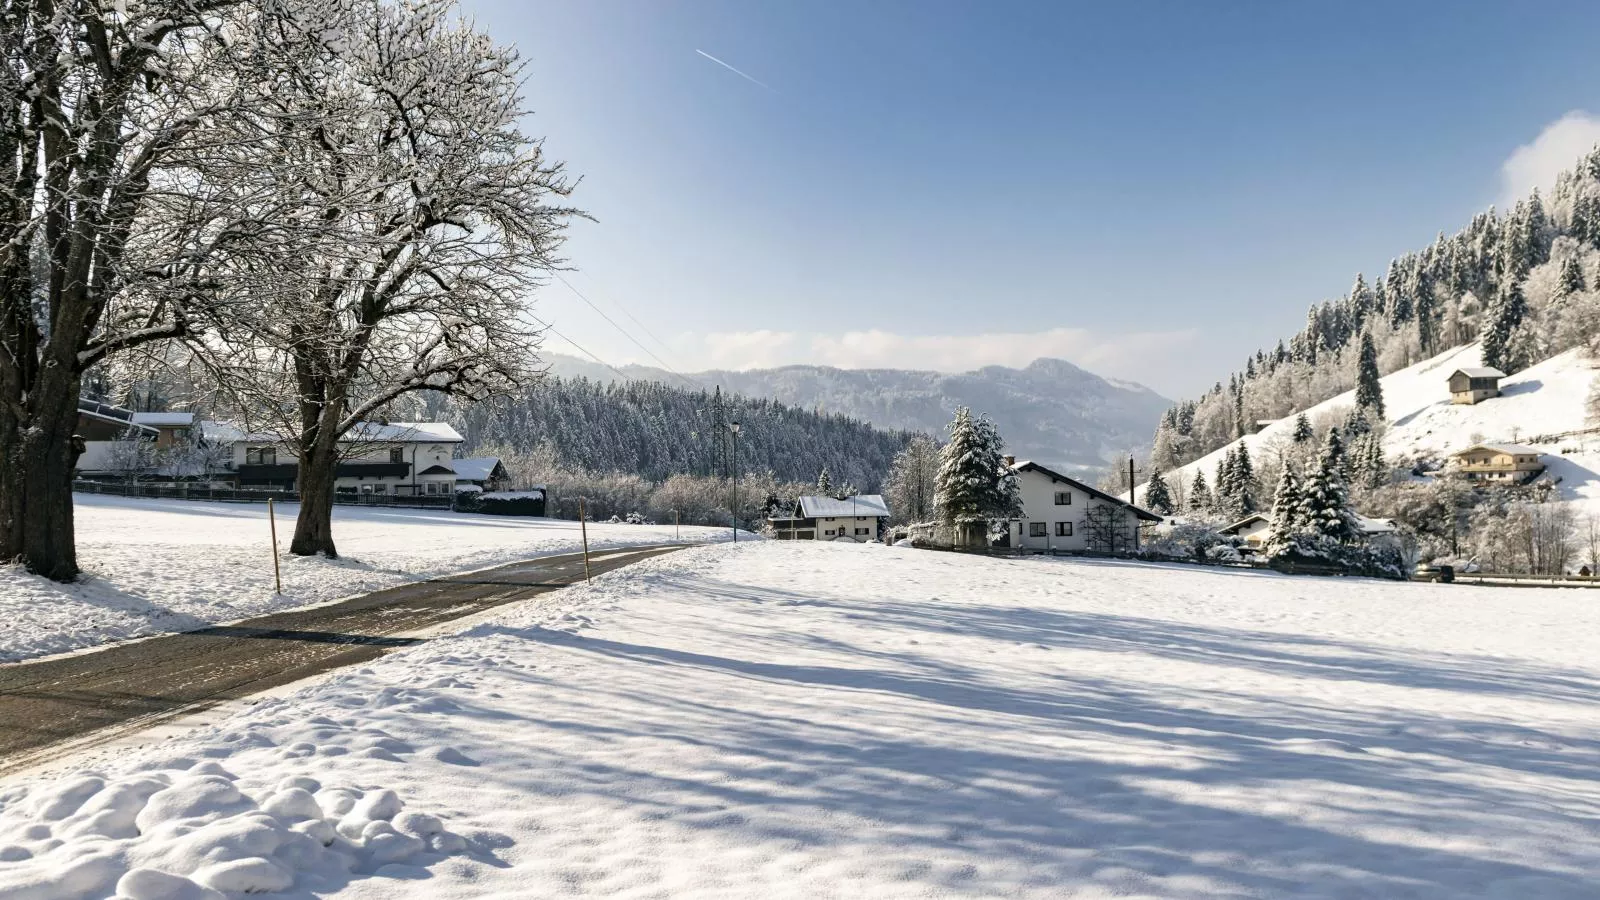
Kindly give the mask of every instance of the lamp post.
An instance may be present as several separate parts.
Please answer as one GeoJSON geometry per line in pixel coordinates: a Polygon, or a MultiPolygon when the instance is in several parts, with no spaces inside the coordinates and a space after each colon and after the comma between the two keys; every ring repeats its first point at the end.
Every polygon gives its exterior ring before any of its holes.
{"type": "Polygon", "coordinates": [[[733,532],[733,542],[737,543],[738,523],[738,464],[737,441],[742,425],[737,421],[732,421],[729,426],[732,437],[732,504],[731,513],[733,532]]]}

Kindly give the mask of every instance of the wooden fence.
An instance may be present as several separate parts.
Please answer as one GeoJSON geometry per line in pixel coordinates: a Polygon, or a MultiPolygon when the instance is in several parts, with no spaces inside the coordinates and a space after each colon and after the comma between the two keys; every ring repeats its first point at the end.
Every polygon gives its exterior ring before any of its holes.
{"type": "MultiPolygon", "coordinates": [[[[97,482],[80,480],[73,483],[73,492],[127,497],[219,502],[265,502],[270,499],[279,502],[298,502],[298,494],[289,491],[228,488],[219,488],[203,483],[150,484],[137,482],[97,482]]],[[[334,502],[339,505],[396,508],[453,509],[454,496],[416,496],[336,492],[334,502]]]]}

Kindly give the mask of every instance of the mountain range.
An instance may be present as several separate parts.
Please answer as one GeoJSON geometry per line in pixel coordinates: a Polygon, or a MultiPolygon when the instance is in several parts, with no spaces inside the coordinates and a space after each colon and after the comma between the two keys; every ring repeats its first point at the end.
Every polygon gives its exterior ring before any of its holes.
{"type": "Polygon", "coordinates": [[[710,389],[719,385],[724,393],[770,398],[786,404],[857,418],[883,428],[922,431],[942,438],[956,408],[963,405],[992,418],[1007,443],[1007,453],[1081,473],[1102,469],[1111,459],[1147,444],[1153,428],[1172,401],[1141,385],[1104,378],[1060,359],[1041,358],[1024,367],[989,366],[958,374],[902,369],[845,369],[800,364],[768,369],[704,371],[683,376],[658,368],[630,364],[616,369],[568,355],[544,353],[552,375],[601,381],[646,380],[710,389]]]}

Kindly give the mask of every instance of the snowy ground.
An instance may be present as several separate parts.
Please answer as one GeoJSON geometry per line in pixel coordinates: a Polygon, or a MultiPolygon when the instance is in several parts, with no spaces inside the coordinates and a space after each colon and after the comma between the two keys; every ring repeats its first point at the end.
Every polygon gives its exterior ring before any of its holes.
{"type": "MultiPolygon", "coordinates": [[[[80,562],[88,575],[78,584],[63,586],[10,567],[0,569],[0,662],[32,658],[131,637],[184,630],[353,595],[413,580],[490,566],[548,553],[576,550],[580,545],[579,523],[562,520],[463,514],[431,510],[335,507],[334,534],[343,559],[282,557],[284,593],[275,597],[266,505],[207,503],[75,495],[80,562]]],[[[591,547],[673,541],[674,527],[589,524],[591,547]]],[[[298,507],[290,503],[278,508],[279,547],[286,550],[298,507]]],[[[683,540],[726,539],[727,529],[684,527],[683,540]]]]}
{"type": "Polygon", "coordinates": [[[1271,573],[1064,560],[1002,560],[874,546],[776,542],[700,548],[634,566],[510,610],[501,619],[380,661],[191,736],[119,760],[97,772],[0,786],[0,889],[6,898],[102,897],[121,879],[121,897],[210,897],[197,884],[298,897],[731,897],[1594,898],[1600,889],[1600,604],[1585,590],[1516,590],[1279,576],[1271,573]]]}

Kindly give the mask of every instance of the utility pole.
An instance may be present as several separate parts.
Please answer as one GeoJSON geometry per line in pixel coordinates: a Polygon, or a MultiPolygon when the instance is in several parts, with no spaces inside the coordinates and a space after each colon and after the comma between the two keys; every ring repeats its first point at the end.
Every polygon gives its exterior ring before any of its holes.
{"type": "Polygon", "coordinates": [[[731,422],[729,427],[732,443],[732,456],[731,465],[732,481],[731,485],[732,497],[731,515],[733,530],[733,542],[737,544],[738,526],[738,464],[737,441],[741,426],[737,420],[731,422]]]}
{"type": "Polygon", "coordinates": [[[1130,454],[1128,461],[1129,505],[1135,505],[1135,466],[1134,457],[1130,454]]]}

